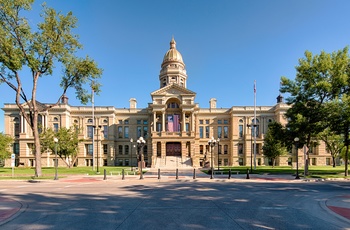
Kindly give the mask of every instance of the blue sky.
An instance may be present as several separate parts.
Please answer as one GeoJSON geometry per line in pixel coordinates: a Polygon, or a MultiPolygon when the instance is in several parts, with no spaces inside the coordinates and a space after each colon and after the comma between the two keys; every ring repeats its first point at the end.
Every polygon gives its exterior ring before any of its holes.
{"type": "MultiPolygon", "coordinates": [[[[104,71],[100,82],[103,86],[100,95],[95,97],[95,106],[129,107],[129,98],[137,98],[138,108],[145,108],[151,101],[150,93],[159,89],[159,73],[164,54],[169,48],[169,43],[173,35],[177,43],[177,48],[183,56],[188,75],[187,88],[197,93],[196,102],[203,108],[209,107],[210,98],[216,98],[218,107],[226,108],[244,105],[250,106],[254,105],[253,83],[257,81],[257,106],[275,105],[278,93],[280,76],[295,78],[295,67],[298,63],[298,59],[303,57],[306,49],[318,55],[321,51],[332,52],[348,46],[350,42],[350,0],[236,0],[181,0],[177,1],[163,0],[58,0],[46,0],[47,5],[65,13],[71,10],[78,19],[78,28],[73,31],[80,36],[80,41],[85,48],[77,54],[81,56],[90,55],[104,71]]],[[[40,79],[37,100],[46,103],[55,102],[60,94],[59,81],[60,72],[58,69],[53,75],[40,79]]],[[[5,85],[0,85],[0,105],[14,102],[15,94],[5,85]]],[[[27,17],[33,26],[40,22],[41,0],[37,0],[27,17]]],[[[70,105],[80,105],[71,89],[68,94],[70,105]]],[[[3,110],[0,114],[0,132],[4,130],[3,110]]],[[[24,81],[28,91],[30,88],[30,80],[24,81]]],[[[23,71],[22,76],[30,73],[23,71]]]]}

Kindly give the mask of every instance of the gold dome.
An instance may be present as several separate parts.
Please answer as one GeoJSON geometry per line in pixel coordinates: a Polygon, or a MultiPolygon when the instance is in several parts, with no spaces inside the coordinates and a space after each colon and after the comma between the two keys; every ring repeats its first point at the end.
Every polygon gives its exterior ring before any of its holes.
{"type": "Polygon", "coordinates": [[[176,43],[174,39],[173,37],[170,43],[170,48],[164,56],[163,61],[163,63],[170,61],[175,61],[183,63],[183,61],[182,56],[179,51],[176,50],[176,43]]]}

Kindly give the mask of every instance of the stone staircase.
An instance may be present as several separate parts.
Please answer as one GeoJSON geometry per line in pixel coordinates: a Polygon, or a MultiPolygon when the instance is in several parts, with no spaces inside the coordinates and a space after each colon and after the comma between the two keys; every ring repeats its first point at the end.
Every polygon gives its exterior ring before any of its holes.
{"type": "Polygon", "coordinates": [[[192,169],[192,162],[190,157],[184,157],[170,156],[166,156],[168,157],[160,158],[162,157],[157,157],[156,162],[156,164],[155,168],[168,169],[177,169],[175,168],[182,169],[192,169]]]}

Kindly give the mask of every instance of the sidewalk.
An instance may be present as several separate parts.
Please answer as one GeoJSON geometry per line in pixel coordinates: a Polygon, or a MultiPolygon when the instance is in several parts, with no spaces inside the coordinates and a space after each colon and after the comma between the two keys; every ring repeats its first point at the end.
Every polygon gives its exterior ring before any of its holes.
{"type": "MultiPolygon", "coordinates": [[[[311,181],[302,179],[296,181],[292,175],[267,175],[251,174],[247,180],[247,174],[232,174],[231,179],[228,179],[228,175],[214,175],[214,179],[210,179],[210,175],[205,174],[199,170],[196,170],[196,179],[193,178],[193,170],[180,170],[176,176],[176,170],[163,170],[160,177],[160,181],[180,181],[186,182],[190,180],[209,182],[221,182],[225,181],[244,182],[277,182],[290,183],[303,181],[306,182],[311,181]]],[[[19,215],[25,210],[25,206],[21,203],[12,199],[0,197],[0,226],[5,223],[10,221],[14,218],[19,215]]],[[[332,213],[340,216],[350,221],[350,194],[345,196],[332,197],[325,201],[324,206],[332,213]]],[[[67,183],[80,183],[103,180],[104,175],[94,176],[82,175],[84,176],[72,176],[56,181],[49,181],[57,183],[63,182],[67,183]]],[[[151,170],[144,174],[144,182],[153,181],[158,180],[158,170],[151,170]]],[[[130,181],[135,180],[140,181],[139,175],[128,175],[124,178],[130,181]]],[[[122,179],[120,175],[114,176],[107,175],[107,180],[120,180],[122,179]]]]}

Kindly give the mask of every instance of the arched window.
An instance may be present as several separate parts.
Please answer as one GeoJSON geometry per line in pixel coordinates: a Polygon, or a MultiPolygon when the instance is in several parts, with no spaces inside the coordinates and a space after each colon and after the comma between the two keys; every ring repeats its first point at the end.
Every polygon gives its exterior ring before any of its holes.
{"type": "Polygon", "coordinates": [[[172,102],[168,103],[168,108],[179,108],[179,105],[175,102],[172,102]]]}

